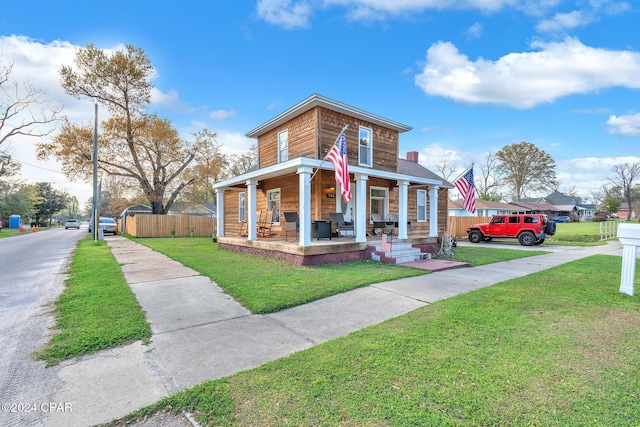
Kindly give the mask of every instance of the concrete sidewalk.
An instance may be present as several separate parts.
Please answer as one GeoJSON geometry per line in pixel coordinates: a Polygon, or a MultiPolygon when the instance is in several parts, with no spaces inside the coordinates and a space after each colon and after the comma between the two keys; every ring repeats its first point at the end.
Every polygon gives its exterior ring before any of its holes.
{"type": "MultiPolygon", "coordinates": [[[[216,379],[239,372],[414,310],[430,303],[595,254],[621,255],[621,245],[617,242],[601,247],[582,248],[545,246],[531,248],[537,250],[550,250],[554,253],[471,268],[449,269],[427,275],[376,284],[271,314],[255,316],[221,291],[213,281],[152,250],[131,240],[118,236],[106,239],[126,278],[146,314],[153,332],[152,343],[147,347],[137,344],[101,353],[70,366],[70,378],[84,378],[84,383],[74,382],[75,388],[66,390],[60,401],[73,401],[80,410],[71,421],[69,415],[52,417],[46,425],[91,425],[107,422],[154,402],[177,391],[211,379],[216,379]]],[[[185,425],[185,420],[151,420],[147,425],[185,425]]],[[[513,249],[528,249],[522,247],[508,246],[513,249]]]]}

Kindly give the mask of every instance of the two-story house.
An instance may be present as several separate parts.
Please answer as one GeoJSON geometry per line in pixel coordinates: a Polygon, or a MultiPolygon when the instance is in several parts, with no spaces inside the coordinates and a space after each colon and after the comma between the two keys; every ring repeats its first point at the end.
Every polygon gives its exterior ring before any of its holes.
{"type": "Polygon", "coordinates": [[[217,223],[219,247],[291,260],[303,264],[313,264],[367,258],[369,254],[371,242],[376,234],[372,217],[395,218],[397,227],[395,239],[414,242],[417,247],[425,248],[436,243],[437,237],[446,229],[448,191],[452,185],[418,163],[418,152],[409,152],[406,159],[399,158],[399,135],[412,127],[370,113],[323,96],[314,94],[246,134],[257,139],[258,169],[213,185],[217,192],[217,223]],[[336,184],[333,163],[323,160],[345,126],[352,199],[345,203],[336,184]],[[338,212],[355,225],[352,236],[337,235],[329,241],[320,242],[312,238],[312,221],[329,219],[332,212],[338,212]],[[296,212],[299,217],[299,238],[293,243],[284,239],[284,212],[296,212]],[[260,238],[257,230],[259,212],[272,211],[271,238],[260,238]]]}

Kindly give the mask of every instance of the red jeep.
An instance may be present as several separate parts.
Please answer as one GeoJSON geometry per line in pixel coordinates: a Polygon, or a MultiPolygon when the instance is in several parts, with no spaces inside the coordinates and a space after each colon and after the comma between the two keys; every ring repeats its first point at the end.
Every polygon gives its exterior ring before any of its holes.
{"type": "Polygon", "coordinates": [[[483,240],[490,241],[494,238],[517,238],[520,244],[524,246],[531,246],[535,244],[542,244],[547,236],[554,235],[556,230],[555,222],[548,220],[546,215],[542,214],[511,214],[507,215],[494,215],[489,223],[485,224],[477,224],[470,226],[467,230],[469,242],[477,243],[483,240]]]}

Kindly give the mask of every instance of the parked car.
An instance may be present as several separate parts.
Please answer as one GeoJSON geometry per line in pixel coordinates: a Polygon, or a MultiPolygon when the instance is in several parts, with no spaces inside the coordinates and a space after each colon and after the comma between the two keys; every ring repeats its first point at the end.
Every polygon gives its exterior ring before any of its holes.
{"type": "Polygon", "coordinates": [[[478,243],[481,241],[490,241],[494,238],[517,238],[520,244],[524,246],[538,245],[543,243],[546,237],[555,234],[556,228],[555,222],[548,220],[546,215],[542,214],[512,214],[510,215],[494,215],[489,223],[472,225],[467,230],[468,238],[471,243],[478,243]]]}
{"type": "Polygon", "coordinates": [[[67,220],[64,225],[66,230],[67,229],[72,228],[79,229],[80,227],[79,221],[76,219],[67,219],[67,220]]]}
{"type": "MultiPolygon", "coordinates": [[[[117,232],[117,223],[114,219],[105,217],[100,217],[99,222],[99,229],[103,229],[103,234],[110,233],[116,236],[117,232]]],[[[89,225],[89,233],[92,233],[93,219],[89,225]]]]}
{"type": "Polygon", "coordinates": [[[562,223],[567,223],[571,222],[571,220],[569,216],[556,216],[552,218],[552,222],[553,221],[557,223],[559,222],[562,223]]]}

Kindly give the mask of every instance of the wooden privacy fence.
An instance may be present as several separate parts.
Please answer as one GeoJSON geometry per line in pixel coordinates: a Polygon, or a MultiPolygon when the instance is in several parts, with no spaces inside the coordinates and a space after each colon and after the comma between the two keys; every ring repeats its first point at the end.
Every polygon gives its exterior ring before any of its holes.
{"type": "Polygon", "coordinates": [[[458,239],[467,239],[467,233],[466,231],[468,227],[474,224],[487,223],[491,220],[492,217],[468,216],[448,216],[448,223],[449,235],[458,239]]]}
{"type": "Polygon", "coordinates": [[[129,234],[136,237],[172,237],[172,230],[175,230],[174,235],[177,237],[191,236],[196,237],[211,237],[215,232],[215,227],[216,219],[209,217],[193,215],[161,215],[142,214],[133,216],[127,216],[125,220],[125,233],[129,234]]]}

